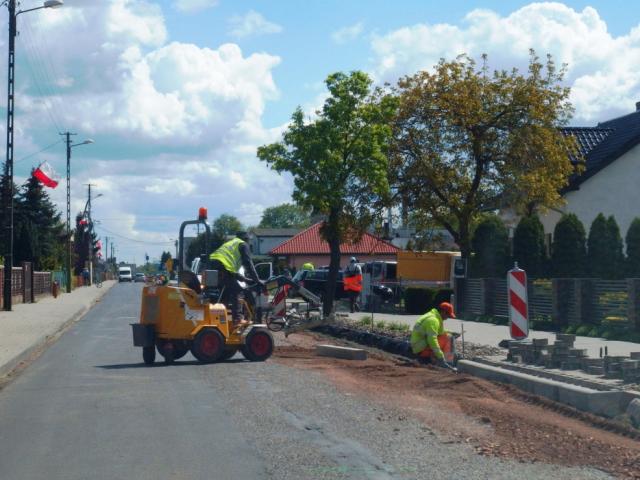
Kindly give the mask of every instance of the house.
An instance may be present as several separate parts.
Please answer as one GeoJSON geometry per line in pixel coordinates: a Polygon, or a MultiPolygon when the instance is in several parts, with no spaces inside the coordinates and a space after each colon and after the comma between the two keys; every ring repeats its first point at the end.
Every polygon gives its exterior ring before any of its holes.
{"type": "MultiPolygon", "coordinates": [[[[317,223],[304,230],[270,251],[270,254],[278,260],[285,260],[289,266],[298,269],[306,262],[311,262],[317,267],[330,265],[330,253],[329,244],[321,238],[320,231],[321,223],[317,223]]],[[[346,267],[351,257],[355,256],[359,262],[367,262],[375,260],[396,260],[396,254],[400,249],[388,242],[370,233],[365,233],[360,241],[354,244],[348,243],[341,244],[340,248],[341,252],[341,268],[346,267]]]]}
{"type": "Polygon", "coordinates": [[[271,250],[284,242],[287,241],[302,230],[298,228],[283,228],[279,229],[275,228],[254,228],[249,235],[249,242],[254,256],[264,256],[269,255],[271,250]]]}
{"type": "MultiPolygon", "coordinates": [[[[584,225],[587,235],[592,222],[600,212],[607,216],[613,215],[618,223],[623,239],[633,219],[640,216],[640,206],[637,202],[640,179],[640,102],[637,102],[635,112],[600,123],[594,127],[577,127],[563,128],[563,133],[575,137],[586,167],[582,173],[571,178],[569,186],[563,192],[565,204],[541,214],[540,218],[549,244],[556,224],[564,213],[574,213],[584,225]]],[[[512,232],[518,221],[518,216],[509,211],[502,211],[501,216],[512,232]]]]}

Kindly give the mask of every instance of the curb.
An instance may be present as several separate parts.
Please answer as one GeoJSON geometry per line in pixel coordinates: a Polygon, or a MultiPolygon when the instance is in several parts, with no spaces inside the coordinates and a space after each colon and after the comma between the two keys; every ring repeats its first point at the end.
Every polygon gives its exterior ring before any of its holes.
{"type": "MultiPolygon", "coordinates": [[[[0,365],[0,381],[4,377],[14,377],[14,372],[24,367],[29,358],[42,352],[50,344],[57,340],[66,330],[83,317],[98,303],[115,284],[113,284],[100,292],[91,302],[90,306],[82,306],[77,310],[53,332],[37,339],[32,345],[24,350],[2,365],[0,365]]],[[[0,389],[2,385],[0,382],[0,389]]]]}

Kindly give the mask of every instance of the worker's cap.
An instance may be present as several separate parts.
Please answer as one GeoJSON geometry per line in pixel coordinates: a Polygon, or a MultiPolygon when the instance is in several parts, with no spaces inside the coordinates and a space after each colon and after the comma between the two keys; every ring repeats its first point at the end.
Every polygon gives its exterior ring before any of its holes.
{"type": "Polygon", "coordinates": [[[249,238],[248,232],[244,231],[237,231],[236,233],[236,237],[241,239],[248,242],[249,238]]]}
{"type": "Polygon", "coordinates": [[[450,318],[456,318],[452,304],[451,304],[447,302],[441,302],[439,306],[439,310],[446,313],[450,318]]]}
{"type": "Polygon", "coordinates": [[[357,261],[356,257],[351,257],[350,262],[352,263],[356,263],[357,261]]]}

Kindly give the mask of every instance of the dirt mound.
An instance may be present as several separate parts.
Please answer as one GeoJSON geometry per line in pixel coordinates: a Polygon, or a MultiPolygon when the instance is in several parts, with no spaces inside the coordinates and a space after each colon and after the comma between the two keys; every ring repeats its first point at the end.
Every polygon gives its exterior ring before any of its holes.
{"type": "Polygon", "coordinates": [[[350,393],[363,395],[421,420],[448,442],[470,443],[479,454],[506,457],[528,462],[542,461],[547,463],[577,466],[587,465],[605,470],[624,478],[640,479],[640,441],[603,430],[612,423],[522,392],[511,387],[493,383],[464,374],[454,374],[440,369],[385,355],[373,353],[367,361],[352,361],[315,356],[314,348],[317,343],[327,343],[327,339],[313,334],[294,335],[277,347],[273,359],[291,366],[323,372],[337,387],[350,393]]]}

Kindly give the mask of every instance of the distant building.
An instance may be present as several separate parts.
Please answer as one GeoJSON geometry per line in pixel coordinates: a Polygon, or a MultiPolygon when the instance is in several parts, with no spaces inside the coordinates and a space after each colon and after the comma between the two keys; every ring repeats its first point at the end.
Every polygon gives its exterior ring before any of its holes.
{"type": "MultiPolygon", "coordinates": [[[[330,262],[330,253],[329,244],[320,237],[320,223],[316,223],[271,250],[269,254],[277,259],[286,261],[289,266],[298,269],[306,262],[312,262],[316,267],[328,266],[330,262]]],[[[392,244],[370,233],[365,233],[360,241],[354,244],[348,243],[341,244],[340,248],[341,252],[341,268],[345,267],[354,255],[361,263],[375,260],[395,260],[399,248],[392,244]]]]}
{"type": "Polygon", "coordinates": [[[270,251],[284,242],[288,240],[300,232],[300,228],[275,229],[265,228],[255,228],[250,233],[250,238],[249,242],[252,250],[252,254],[256,256],[261,255],[270,255],[270,251]]]}

